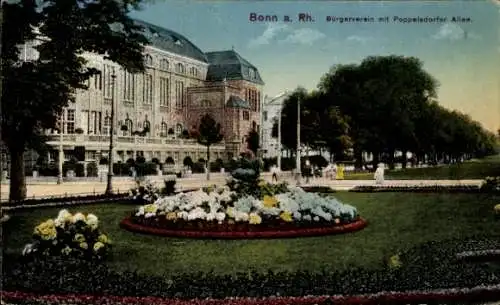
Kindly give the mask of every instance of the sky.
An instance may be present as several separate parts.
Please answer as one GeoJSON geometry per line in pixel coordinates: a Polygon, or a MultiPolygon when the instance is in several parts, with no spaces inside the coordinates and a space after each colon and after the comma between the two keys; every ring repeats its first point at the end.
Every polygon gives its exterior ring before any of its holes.
{"type": "Polygon", "coordinates": [[[264,94],[272,97],[286,90],[292,90],[299,86],[311,90],[315,89],[321,77],[334,65],[359,63],[368,56],[379,55],[393,55],[414,56],[422,60],[424,69],[439,81],[438,100],[441,105],[466,113],[492,131],[500,128],[500,0],[448,1],[289,1],[277,0],[241,1],[148,0],[140,11],[131,12],[131,16],[175,31],[185,36],[203,51],[234,50],[257,67],[265,83],[264,94]],[[331,21],[332,17],[373,17],[375,22],[347,22],[331,21]],[[278,21],[250,21],[252,14],[278,16],[278,21]],[[298,16],[302,13],[312,16],[313,21],[299,22],[298,16]],[[435,18],[417,22],[403,22],[403,18],[435,18]],[[378,18],[388,16],[390,21],[379,21],[378,18]],[[283,19],[286,14],[292,20],[285,23],[283,19]],[[460,21],[453,21],[452,17],[459,17],[460,21]]]}

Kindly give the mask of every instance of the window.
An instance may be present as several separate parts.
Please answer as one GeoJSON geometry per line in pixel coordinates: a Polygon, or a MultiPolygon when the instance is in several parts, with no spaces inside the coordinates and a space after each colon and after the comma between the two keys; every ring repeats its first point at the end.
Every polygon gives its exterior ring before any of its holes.
{"type": "Polygon", "coordinates": [[[185,68],[183,64],[182,63],[178,63],[176,66],[176,72],[179,73],[185,73],[185,68]]]}
{"type": "Polygon", "coordinates": [[[177,124],[176,127],[176,135],[180,136],[182,134],[183,128],[181,124],[177,124]]]}
{"type": "Polygon", "coordinates": [[[166,59],[161,59],[160,62],[160,69],[165,71],[169,69],[169,61],[166,59]]]}
{"type": "Polygon", "coordinates": [[[176,101],[175,106],[176,104],[176,108],[182,108],[182,107],[184,104],[184,83],[180,81],[176,81],[175,84],[176,96],[175,94],[176,101]]]}
{"type": "Polygon", "coordinates": [[[104,98],[110,99],[112,96],[112,92],[113,80],[112,75],[114,75],[115,70],[113,69],[115,68],[109,65],[104,65],[104,90],[103,94],[104,98]]]}
{"type": "Polygon", "coordinates": [[[198,71],[197,68],[193,67],[191,67],[190,70],[190,74],[195,77],[199,76],[198,75],[198,71]]]}
{"type": "Polygon", "coordinates": [[[151,127],[150,129],[151,125],[150,122],[147,120],[145,120],[143,124],[143,128],[145,132],[146,130],[146,134],[148,134],[149,135],[151,131],[151,127]]]}
{"type": "Polygon", "coordinates": [[[250,119],[249,114],[249,112],[247,111],[243,111],[243,120],[249,120],[250,119]]]}
{"type": "Polygon", "coordinates": [[[66,133],[71,134],[75,133],[75,110],[71,109],[69,109],[67,110],[66,123],[66,133]]]}
{"type": "Polygon", "coordinates": [[[135,75],[129,72],[125,71],[124,70],[123,87],[123,99],[127,102],[134,102],[135,92],[135,75]]]}
{"type": "Polygon", "coordinates": [[[100,70],[97,74],[93,75],[94,84],[94,88],[97,90],[102,90],[102,73],[100,70]]]}
{"type": "Polygon", "coordinates": [[[166,78],[160,77],[160,106],[164,106],[168,107],[169,105],[169,97],[170,83],[170,79],[166,78]]]}
{"type": "Polygon", "coordinates": [[[267,115],[268,115],[267,111],[264,111],[263,114],[263,120],[266,121],[267,121],[268,117],[267,115]]]}
{"type": "Polygon", "coordinates": [[[107,115],[104,119],[104,121],[102,133],[105,135],[110,135],[111,121],[111,117],[107,115]]]}
{"type": "Polygon", "coordinates": [[[133,131],[133,123],[131,119],[127,118],[125,121],[125,124],[124,125],[128,128],[126,128],[127,130],[123,132],[124,136],[129,135],[131,135],[133,131]]]}
{"type": "Polygon", "coordinates": [[[160,136],[165,137],[167,136],[168,131],[168,127],[166,123],[162,121],[161,126],[160,136]]]}
{"type": "Polygon", "coordinates": [[[149,67],[153,66],[153,59],[151,55],[148,54],[144,56],[144,62],[145,66],[151,66],[149,67]]]}
{"type": "Polygon", "coordinates": [[[144,78],[143,95],[143,103],[149,105],[153,104],[152,103],[153,97],[153,79],[151,74],[145,74],[143,80],[144,78]]]}

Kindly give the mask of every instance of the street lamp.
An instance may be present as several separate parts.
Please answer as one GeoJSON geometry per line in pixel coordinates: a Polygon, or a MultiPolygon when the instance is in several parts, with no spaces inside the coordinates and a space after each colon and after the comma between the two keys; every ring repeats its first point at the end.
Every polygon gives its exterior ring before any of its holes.
{"type": "Polygon", "coordinates": [[[300,118],[301,114],[300,109],[300,97],[298,97],[297,102],[297,137],[296,158],[296,177],[297,185],[301,184],[300,183],[301,173],[301,153],[300,128],[300,118]]]}
{"type": "Polygon", "coordinates": [[[111,195],[113,192],[112,188],[113,166],[113,150],[114,130],[114,126],[115,94],[114,95],[115,88],[115,80],[116,76],[114,70],[111,76],[111,107],[110,122],[111,120],[110,129],[110,139],[108,157],[108,167],[107,184],[105,192],[106,195],[111,195]]]}
{"type": "Polygon", "coordinates": [[[63,121],[64,109],[60,117],[59,126],[59,142],[58,167],[58,171],[57,184],[62,184],[63,182],[63,162],[64,157],[63,144],[63,121]]]}

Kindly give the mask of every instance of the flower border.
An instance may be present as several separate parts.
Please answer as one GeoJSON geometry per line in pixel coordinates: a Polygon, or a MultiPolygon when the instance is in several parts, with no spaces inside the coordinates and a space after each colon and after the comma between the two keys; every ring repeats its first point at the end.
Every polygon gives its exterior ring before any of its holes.
{"type": "Polygon", "coordinates": [[[106,304],[135,305],[139,304],[176,305],[285,305],[292,304],[296,305],[339,304],[381,304],[385,303],[400,304],[431,302],[470,301],[481,302],[498,300],[500,293],[500,285],[492,286],[479,286],[472,288],[456,288],[427,291],[385,292],[370,294],[347,296],[336,295],[332,296],[325,295],[321,296],[286,297],[268,297],[264,298],[232,297],[221,299],[181,299],[154,297],[101,296],[95,295],[81,295],[77,294],[57,295],[59,294],[45,295],[16,291],[1,291],[1,297],[4,302],[26,301],[43,301],[57,303],[69,303],[77,305],[84,304],[106,304]]]}
{"type": "Polygon", "coordinates": [[[133,222],[129,216],[120,222],[120,227],[129,231],[154,235],[169,237],[196,238],[229,239],[269,238],[305,237],[329,235],[359,231],[367,226],[367,221],[360,217],[356,221],[346,224],[315,228],[300,228],[292,230],[272,231],[256,231],[252,232],[248,231],[231,231],[221,232],[211,231],[175,230],[145,226],[133,222]]]}

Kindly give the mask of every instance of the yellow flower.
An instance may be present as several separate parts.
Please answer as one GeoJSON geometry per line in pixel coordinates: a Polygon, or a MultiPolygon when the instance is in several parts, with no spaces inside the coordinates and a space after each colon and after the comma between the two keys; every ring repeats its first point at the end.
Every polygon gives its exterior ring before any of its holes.
{"type": "Polygon", "coordinates": [[[496,214],[500,214],[500,204],[498,204],[494,206],[494,210],[496,214]]]}
{"type": "Polygon", "coordinates": [[[145,213],[156,213],[157,209],[158,209],[157,205],[153,204],[147,204],[149,205],[145,205],[144,208],[145,213]]]}
{"type": "Polygon", "coordinates": [[[108,237],[104,234],[100,234],[98,237],[98,242],[100,242],[104,244],[109,242],[108,237]]]}
{"type": "Polygon", "coordinates": [[[74,238],[74,242],[75,241],[79,243],[85,242],[85,236],[83,234],[77,233],[79,234],[75,234],[74,238]]]}
{"type": "Polygon", "coordinates": [[[292,215],[289,211],[285,211],[281,213],[280,216],[281,219],[287,222],[292,222],[293,220],[292,215]]]}
{"type": "Polygon", "coordinates": [[[265,195],[263,199],[263,205],[268,208],[274,207],[278,204],[278,200],[273,196],[271,196],[265,195]]]}
{"type": "Polygon", "coordinates": [[[69,255],[72,251],[73,250],[69,247],[67,246],[61,250],[61,253],[65,255],[69,255]]]}
{"type": "Polygon", "coordinates": [[[402,263],[400,259],[399,255],[393,255],[389,260],[389,268],[392,269],[397,269],[401,267],[402,265],[402,263]]]}
{"type": "Polygon", "coordinates": [[[234,207],[228,207],[226,211],[227,216],[231,218],[234,218],[235,212],[235,211],[234,207]]]}
{"type": "Polygon", "coordinates": [[[176,220],[177,218],[177,213],[175,212],[170,212],[166,215],[166,219],[169,220],[176,220]]]}
{"type": "Polygon", "coordinates": [[[249,218],[249,223],[252,224],[260,224],[262,221],[261,217],[258,214],[254,213],[250,213],[249,218]]]}
{"type": "Polygon", "coordinates": [[[56,238],[57,236],[57,231],[55,225],[54,220],[50,219],[46,221],[37,226],[34,230],[34,234],[40,236],[42,239],[47,240],[51,240],[56,238]]]}
{"type": "Polygon", "coordinates": [[[93,247],[93,250],[97,252],[98,251],[105,246],[104,245],[104,244],[100,242],[96,242],[93,247]]]}
{"type": "Polygon", "coordinates": [[[88,244],[86,242],[82,242],[79,244],[80,248],[85,249],[85,250],[88,249],[88,244]]]}

